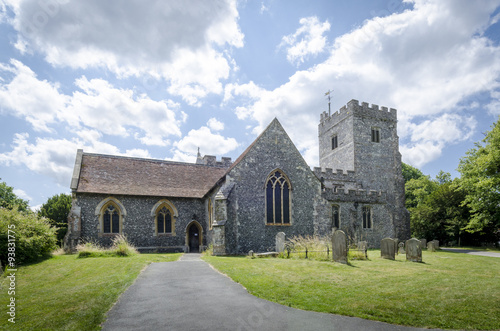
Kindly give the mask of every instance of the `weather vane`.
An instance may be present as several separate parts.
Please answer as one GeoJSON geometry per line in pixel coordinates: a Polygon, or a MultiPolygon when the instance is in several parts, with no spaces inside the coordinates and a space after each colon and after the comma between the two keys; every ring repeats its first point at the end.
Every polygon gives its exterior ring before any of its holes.
{"type": "Polygon", "coordinates": [[[334,90],[332,89],[333,90],[329,90],[325,93],[325,97],[326,95],[328,99],[328,112],[330,117],[331,113],[331,92],[332,94],[334,90]]]}

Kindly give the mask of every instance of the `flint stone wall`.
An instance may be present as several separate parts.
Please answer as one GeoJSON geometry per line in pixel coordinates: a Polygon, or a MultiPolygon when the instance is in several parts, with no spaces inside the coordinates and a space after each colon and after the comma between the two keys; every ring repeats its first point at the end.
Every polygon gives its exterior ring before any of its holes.
{"type": "MultiPolygon", "coordinates": [[[[186,229],[188,225],[195,217],[202,227],[203,240],[202,245],[206,246],[208,223],[206,212],[205,202],[200,199],[174,198],[158,197],[149,197],[114,195],[112,197],[118,200],[125,207],[127,214],[123,219],[122,232],[135,247],[159,248],[160,251],[183,251],[186,242],[186,229]],[[151,216],[151,212],[156,203],[163,199],[167,199],[174,205],[178,212],[178,216],[175,223],[175,235],[163,235],[155,236],[155,217],[151,216]]],[[[110,196],[106,195],[96,194],[79,193],[77,196],[77,203],[81,210],[82,219],[81,222],[81,236],[83,240],[93,240],[101,245],[106,247],[112,244],[113,235],[105,234],[99,236],[99,215],[95,215],[95,210],[99,203],[110,196]]]]}

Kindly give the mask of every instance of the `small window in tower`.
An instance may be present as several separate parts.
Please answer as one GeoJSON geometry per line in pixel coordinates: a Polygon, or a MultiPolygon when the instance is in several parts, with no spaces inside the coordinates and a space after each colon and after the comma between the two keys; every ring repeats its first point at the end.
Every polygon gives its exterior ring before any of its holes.
{"type": "Polygon", "coordinates": [[[379,143],[380,141],[380,129],[376,128],[372,128],[371,131],[371,141],[374,142],[379,143]]]}
{"type": "Polygon", "coordinates": [[[338,146],[338,136],[336,135],[335,134],[332,138],[332,150],[337,148],[338,146]]]}

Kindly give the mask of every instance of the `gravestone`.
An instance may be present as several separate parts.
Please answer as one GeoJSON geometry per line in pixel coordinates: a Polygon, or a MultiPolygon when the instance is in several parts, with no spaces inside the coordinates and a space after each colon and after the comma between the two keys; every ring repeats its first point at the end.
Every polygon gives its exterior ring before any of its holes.
{"type": "Polygon", "coordinates": [[[357,247],[358,251],[362,252],[365,256],[366,259],[367,257],[367,241],[360,241],[359,243],[358,241],[357,247]]]}
{"type": "Polygon", "coordinates": [[[420,239],[421,243],[421,249],[423,249],[427,248],[427,240],[425,239],[420,239]]]}
{"type": "Polygon", "coordinates": [[[254,255],[254,251],[252,250],[250,250],[248,254],[249,257],[253,257],[254,255]]]}
{"type": "Polygon", "coordinates": [[[284,252],[285,244],[285,236],[286,236],[284,232],[280,232],[276,234],[275,241],[275,248],[276,252],[280,253],[284,252]]]}
{"type": "Polygon", "coordinates": [[[338,262],[346,264],[347,262],[347,251],[348,253],[347,239],[345,234],[342,230],[338,230],[336,231],[335,231],[332,237],[332,257],[335,262],[338,262]]]}
{"type": "Polygon", "coordinates": [[[407,261],[418,262],[422,262],[422,253],[421,244],[420,240],[419,240],[415,238],[410,238],[412,239],[407,240],[405,244],[406,248],[406,259],[407,261]]]}
{"type": "Polygon", "coordinates": [[[436,250],[435,242],[433,241],[429,241],[431,242],[427,243],[427,250],[433,252],[437,251],[436,250]]]}
{"type": "Polygon", "coordinates": [[[398,253],[401,254],[405,254],[405,250],[404,246],[405,246],[404,242],[400,242],[399,245],[399,249],[398,253]]]}
{"type": "Polygon", "coordinates": [[[436,240],[431,241],[434,242],[435,249],[439,249],[439,242],[440,241],[436,240]]]}
{"type": "Polygon", "coordinates": [[[393,239],[389,238],[383,238],[381,242],[381,257],[387,259],[395,260],[395,243],[393,239]]]}
{"type": "Polygon", "coordinates": [[[395,254],[398,255],[398,246],[399,240],[400,239],[396,238],[394,240],[394,246],[395,254]]]}

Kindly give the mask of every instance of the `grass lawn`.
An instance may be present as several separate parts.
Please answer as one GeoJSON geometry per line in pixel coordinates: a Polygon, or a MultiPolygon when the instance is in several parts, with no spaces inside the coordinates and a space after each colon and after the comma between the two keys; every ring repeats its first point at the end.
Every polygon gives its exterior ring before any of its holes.
{"type": "Polygon", "coordinates": [[[291,259],[270,258],[222,257],[206,256],[205,260],[243,286],[253,295],[291,307],[307,310],[353,316],[396,324],[419,327],[462,329],[500,329],[500,258],[477,256],[439,251],[434,253],[423,251],[423,263],[406,262],[404,255],[396,256],[396,261],[380,259],[380,250],[368,251],[370,261],[352,261],[350,266],[331,262],[291,259]]]}
{"type": "Polygon", "coordinates": [[[177,260],[182,254],[139,254],[134,256],[126,257],[80,258],[75,255],[60,255],[35,264],[20,267],[16,273],[16,287],[15,291],[16,313],[15,325],[9,322],[6,307],[10,299],[7,292],[9,285],[6,278],[1,279],[2,283],[0,297],[0,329],[19,330],[98,330],[105,317],[105,313],[109,310],[119,297],[134,281],[142,270],[151,262],[164,262],[177,260]]]}

